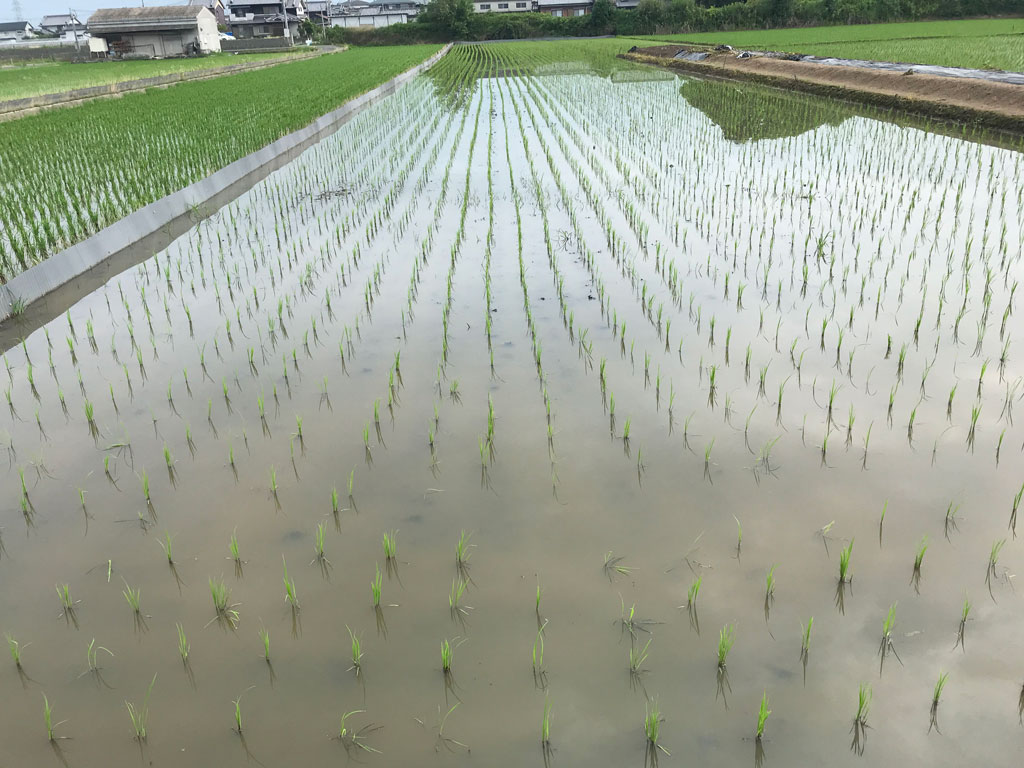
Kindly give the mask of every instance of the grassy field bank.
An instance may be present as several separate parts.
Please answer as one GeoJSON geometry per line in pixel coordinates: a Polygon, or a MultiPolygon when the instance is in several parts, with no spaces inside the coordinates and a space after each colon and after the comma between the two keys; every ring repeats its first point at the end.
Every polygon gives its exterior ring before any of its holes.
{"type": "Polygon", "coordinates": [[[307,48],[296,48],[294,53],[218,54],[200,58],[140,61],[46,62],[11,66],[0,69],[0,101],[27,97],[159,76],[291,57],[297,53],[307,53],[307,48]]]}
{"type": "Polygon", "coordinates": [[[176,191],[288,133],[426,59],[440,48],[436,44],[355,50],[236,76],[183,84],[172,89],[151,91],[24,118],[0,125],[0,282],[147,204],[176,191]]]}
{"type": "Polygon", "coordinates": [[[780,50],[816,55],[1016,71],[1024,71],[1024,19],[982,19],[974,20],[939,21],[725,32],[717,32],[646,36],[642,39],[700,43],[723,43],[738,47],[780,50]]]}

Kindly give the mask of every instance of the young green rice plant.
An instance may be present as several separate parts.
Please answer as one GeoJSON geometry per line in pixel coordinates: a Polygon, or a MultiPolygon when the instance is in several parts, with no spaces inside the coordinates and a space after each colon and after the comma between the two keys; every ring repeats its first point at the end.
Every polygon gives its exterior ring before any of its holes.
{"type": "Polygon", "coordinates": [[[260,639],[263,650],[263,655],[265,660],[269,665],[271,662],[270,649],[271,645],[269,632],[262,624],[258,631],[258,635],[260,639]]]}
{"type": "Polygon", "coordinates": [[[468,570],[468,566],[472,551],[475,545],[470,543],[470,539],[473,534],[462,530],[455,549],[456,559],[456,565],[459,572],[462,573],[468,570]]]}
{"type": "Polygon", "coordinates": [[[233,531],[229,541],[229,547],[230,559],[236,564],[236,571],[240,571],[242,563],[243,562],[240,557],[240,550],[236,532],[237,528],[233,531]]]}
{"type": "Polygon", "coordinates": [[[940,671],[933,690],[933,696],[930,708],[930,720],[929,733],[933,727],[939,733],[939,729],[937,719],[937,713],[942,694],[948,679],[948,673],[940,671]]]}
{"type": "Polygon", "coordinates": [[[552,705],[546,697],[542,717],[541,740],[542,750],[546,757],[550,757],[552,750],[550,735],[550,726],[552,705]]]}
{"type": "Polygon", "coordinates": [[[354,633],[351,629],[345,626],[350,636],[351,646],[351,652],[352,666],[346,671],[355,671],[357,676],[361,673],[361,660],[364,655],[361,648],[361,642],[359,636],[354,633]]]}
{"type": "Polygon", "coordinates": [[[137,616],[141,615],[140,603],[141,595],[141,588],[134,589],[125,581],[125,588],[123,591],[123,595],[130,606],[134,614],[137,616]]]}
{"type": "Polygon", "coordinates": [[[766,583],[765,602],[766,606],[774,600],[775,582],[774,572],[777,565],[773,564],[766,573],[766,583]]]}
{"type": "Polygon", "coordinates": [[[859,756],[863,755],[866,743],[868,724],[868,715],[870,710],[872,695],[872,690],[870,684],[860,683],[858,694],[858,703],[851,729],[853,739],[850,750],[859,756]]]}
{"type": "Polygon", "coordinates": [[[890,606],[886,619],[883,622],[883,632],[878,652],[881,659],[880,670],[888,653],[892,652],[893,654],[902,665],[900,658],[896,652],[893,640],[893,633],[895,626],[895,614],[896,602],[890,606]]]}
{"type": "Polygon", "coordinates": [[[1006,542],[1006,538],[995,541],[991,546],[986,573],[986,583],[991,595],[991,581],[993,577],[997,576],[997,565],[1001,550],[1006,542]]]}
{"type": "Polygon", "coordinates": [[[445,675],[450,675],[452,670],[455,650],[459,643],[449,641],[447,638],[441,642],[441,654],[442,670],[445,675]]]}
{"type": "Polygon", "coordinates": [[[543,664],[544,666],[544,631],[548,622],[546,619],[539,628],[534,640],[532,650],[532,664],[534,675],[544,675],[543,664]]]}
{"type": "Polygon", "coordinates": [[[215,580],[210,577],[209,582],[210,591],[215,610],[215,617],[210,621],[223,621],[232,629],[236,628],[240,617],[236,609],[237,605],[230,602],[231,593],[222,580],[215,580]]]}
{"type": "Polygon", "coordinates": [[[364,726],[357,730],[350,728],[347,723],[348,718],[353,715],[365,713],[365,710],[354,710],[342,714],[338,739],[342,742],[348,752],[355,747],[367,753],[380,754],[380,751],[364,743],[365,738],[372,732],[380,729],[376,726],[370,725],[364,726]]]}
{"type": "Polygon", "coordinates": [[[382,585],[382,575],[378,565],[375,565],[376,569],[376,574],[374,580],[370,583],[374,609],[379,609],[380,605],[382,585]]]}
{"type": "Polygon", "coordinates": [[[965,653],[965,631],[972,605],[967,595],[965,594],[956,636],[956,641],[954,646],[954,650],[958,645],[965,653]]]}
{"type": "Polygon", "coordinates": [[[320,521],[317,526],[314,533],[314,560],[310,562],[315,562],[319,564],[323,567],[328,567],[330,563],[325,554],[326,523],[320,521]]]}
{"type": "Polygon", "coordinates": [[[173,538],[169,533],[165,531],[165,535],[163,541],[158,542],[165,554],[168,563],[172,566],[175,564],[172,550],[173,538]]]}
{"type": "Polygon", "coordinates": [[[183,664],[188,665],[189,661],[190,645],[183,627],[180,623],[176,623],[176,627],[178,642],[178,650],[182,660],[183,664]]]}
{"type": "Polygon", "coordinates": [[[840,553],[839,574],[839,583],[844,584],[852,582],[852,573],[849,569],[854,539],[851,539],[847,546],[842,549],[840,553]]]}
{"type": "Polygon", "coordinates": [[[5,633],[5,639],[8,645],[12,659],[18,669],[22,669],[21,653],[24,648],[27,648],[30,643],[22,645],[9,633],[5,633]]]}
{"type": "Polygon", "coordinates": [[[71,595],[68,584],[56,585],[56,590],[58,594],[65,618],[69,618],[73,616],[75,609],[75,602],[71,595]]]}
{"type": "Polygon", "coordinates": [[[450,591],[449,598],[449,607],[453,618],[468,615],[468,612],[471,608],[462,604],[462,598],[468,586],[468,581],[462,578],[458,578],[453,580],[450,591]]]}
{"type": "Polygon", "coordinates": [[[763,692],[762,698],[760,703],[757,721],[756,739],[759,741],[763,738],[765,724],[772,710],[768,709],[768,701],[766,692],[763,692]]]}
{"type": "Polygon", "coordinates": [[[59,738],[68,738],[66,737],[56,737],[54,731],[61,725],[68,721],[64,720],[54,723],[52,717],[52,709],[47,697],[43,693],[44,705],[44,722],[46,729],[48,740],[53,743],[59,738]]]}
{"type": "Polygon", "coordinates": [[[1009,527],[1014,537],[1016,529],[1017,515],[1022,499],[1024,499],[1024,483],[1022,483],[1021,487],[1015,495],[1013,501],[1009,524],[1009,527]]]}
{"type": "Polygon", "coordinates": [[[131,702],[126,700],[125,704],[132,722],[135,737],[140,743],[146,741],[147,737],[147,725],[149,713],[148,706],[149,700],[158,675],[154,674],[145,696],[142,706],[138,707],[131,702]]]}
{"type": "Polygon", "coordinates": [[[242,692],[241,692],[238,697],[232,700],[232,704],[234,705],[234,709],[235,731],[241,736],[243,730],[242,727],[242,715],[240,703],[244,694],[256,686],[251,686],[242,692]]]}
{"type": "Polygon", "coordinates": [[[928,542],[927,535],[922,537],[915,554],[912,575],[912,582],[918,591],[919,584],[921,576],[921,568],[924,556],[928,546],[928,542]]]}
{"type": "Polygon", "coordinates": [[[288,574],[286,560],[282,554],[283,572],[283,581],[285,588],[285,599],[291,606],[294,610],[298,610],[300,606],[297,596],[294,580],[290,579],[288,574]]]}
{"type": "Polygon", "coordinates": [[[807,659],[809,655],[809,651],[813,624],[814,619],[812,615],[803,626],[801,645],[801,659],[807,659]]]}
{"type": "Polygon", "coordinates": [[[151,503],[150,486],[148,475],[144,467],[141,472],[141,481],[143,494],[146,501],[151,503]]]}
{"type": "Polygon", "coordinates": [[[629,652],[629,667],[630,675],[634,677],[640,675],[643,671],[643,665],[648,657],[648,650],[653,638],[649,638],[646,643],[642,648],[633,642],[631,642],[631,646],[629,652]]]}
{"type": "Polygon", "coordinates": [[[659,750],[665,754],[670,755],[669,751],[659,743],[660,737],[660,726],[663,720],[657,700],[658,699],[649,700],[645,705],[644,732],[647,745],[647,762],[656,763],[656,757],[659,750]]]}
{"type": "Polygon", "coordinates": [[[386,560],[394,562],[397,556],[397,530],[393,530],[383,534],[382,544],[386,560]]]}
{"type": "Polygon", "coordinates": [[[719,670],[725,670],[728,655],[732,648],[735,642],[735,629],[734,625],[729,624],[720,629],[717,656],[717,665],[719,670]]]}
{"type": "Polygon", "coordinates": [[[272,465],[270,468],[270,482],[269,487],[271,495],[276,498],[278,494],[278,486],[276,478],[276,470],[272,465]]]}

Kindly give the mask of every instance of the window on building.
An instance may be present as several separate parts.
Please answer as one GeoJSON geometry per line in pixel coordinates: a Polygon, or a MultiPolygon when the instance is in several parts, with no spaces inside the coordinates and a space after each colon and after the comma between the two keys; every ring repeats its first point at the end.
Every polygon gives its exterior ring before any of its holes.
{"type": "Polygon", "coordinates": [[[528,6],[526,2],[516,2],[515,7],[518,9],[524,9],[528,6]]]}
{"type": "Polygon", "coordinates": [[[583,9],[575,9],[574,14],[576,16],[581,16],[585,15],[585,10],[583,9]]]}
{"type": "Polygon", "coordinates": [[[480,5],[480,10],[486,11],[491,9],[491,4],[487,3],[483,3],[481,4],[480,5]]]}
{"type": "Polygon", "coordinates": [[[498,9],[508,9],[508,3],[498,3],[498,9]]]}

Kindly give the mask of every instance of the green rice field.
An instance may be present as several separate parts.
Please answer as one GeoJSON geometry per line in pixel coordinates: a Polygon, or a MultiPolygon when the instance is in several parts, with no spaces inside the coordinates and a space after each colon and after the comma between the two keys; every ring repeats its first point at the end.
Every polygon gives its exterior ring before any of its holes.
{"type": "MultiPolygon", "coordinates": [[[[1013,767],[1024,764],[1024,595],[1015,586],[1024,558],[1024,324],[1016,294],[1024,278],[1024,152],[963,129],[928,125],[784,91],[678,75],[614,58],[623,40],[457,45],[433,67],[356,116],[155,252],[142,248],[90,293],[56,293],[0,327],[0,637],[0,764],[12,766],[369,766],[593,768],[597,766],[1013,767]]],[[[135,147],[159,145],[152,168],[205,151],[153,128],[156,101],[124,99],[120,130],[138,120],[135,147]]],[[[211,131],[246,146],[286,125],[253,100],[211,131]]],[[[117,154],[118,184],[159,191],[117,154]]],[[[75,218],[52,189],[38,218],[75,218]]],[[[59,167],[36,155],[20,186],[59,167]]]]}
{"type": "MultiPolygon", "coordinates": [[[[50,62],[8,65],[0,68],[0,101],[16,99],[102,85],[184,72],[190,72],[233,65],[289,58],[294,53],[270,53],[266,54],[217,54],[204,57],[143,61],[50,62]]],[[[296,49],[295,53],[306,53],[306,48],[296,49]]]]}
{"type": "Polygon", "coordinates": [[[815,55],[973,68],[1024,71],[1024,19],[983,19],[976,20],[937,21],[748,31],[693,33],[675,35],[649,36],[645,39],[704,44],[728,44],[738,48],[774,50],[815,55]]]}

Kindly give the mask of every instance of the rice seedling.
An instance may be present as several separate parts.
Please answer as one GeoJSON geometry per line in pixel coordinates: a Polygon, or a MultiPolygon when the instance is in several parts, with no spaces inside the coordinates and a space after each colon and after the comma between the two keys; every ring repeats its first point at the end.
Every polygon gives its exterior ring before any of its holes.
{"type": "Polygon", "coordinates": [[[76,602],[72,598],[68,584],[56,585],[56,589],[62,609],[62,615],[66,618],[70,618],[74,616],[76,602]]]}
{"type": "Polygon", "coordinates": [[[269,665],[271,662],[270,649],[271,645],[269,633],[262,624],[258,631],[258,635],[260,639],[263,650],[263,658],[269,665]]]}
{"type": "Polygon", "coordinates": [[[384,533],[382,542],[385,558],[388,561],[395,561],[397,556],[397,530],[392,530],[392,531],[384,533]]]}
{"type": "Polygon", "coordinates": [[[211,622],[216,621],[225,622],[227,626],[233,629],[237,627],[240,617],[236,607],[240,604],[231,604],[231,593],[222,580],[216,580],[209,578],[209,586],[215,610],[215,615],[211,622]]]}
{"type": "Polygon", "coordinates": [[[545,697],[545,701],[542,715],[541,740],[542,752],[546,757],[550,757],[552,750],[550,734],[551,712],[552,706],[549,700],[545,697]]]}
{"type": "Polygon", "coordinates": [[[646,643],[642,648],[632,643],[629,652],[629,670],[631,676],[636,676],[644,672],[643,665],[648,657],[648,650],[653,638],[649,638],[646,643]]]}
{"type": "Polygon", "coordinates": [[[352,666],[346,671],[355,671],[357,676],[361,673],[361,660],[364,654],[363,653],[360,638],[351,629],[346,626],[348,632],[350,637],[351,647],[351,654],[352,666]]]}
{"type": "Polygon", "coordinates": [[[468,582],[464,579],[458,578],[453,580],[450,591],[449,598],[449,606],[452,617],[455,618],[468,615],[468,611],[471,610],[471,606],[464,606],[461,601],[464,594],[468,586],[468,582]]]}
{"type": "Polygon", "coordinates": [[[849,568],[854,541],[852,538],[847,546],[842,549],[840,553],[839,573],[838,584],[844,584],[852,582],[852,573],[849,568]]]}
{"type": "Polygon", "coordinates": [[[138,616],[141,612],[140,609],[141,589],[137,588],[133,589],[125,580],[125,589],[123,590],[123,594],[134,614],[138,616]]]}
{"type": "Polygon", "coordinates": [[[375,565],[376,573],[374,580],[370,584],[374,608],[379,610],[380,606],[382,583],[382,576],[378,565],[375,565]]]}
{"type": "Polygon", "coordinates": [[[757,721],[756,739],[759,741],[763,738],[764,730],[767,719],[771,713],[771,711],[768,707],[768,701],[766,692],[763,692],[762,698],[760,703],[757,721]]]}
{"type": "Polygon", "coordinates": [[[467,570],[472,551],[475,545],[470,543],[470,539],[473,534],[462,530],[455,549],[456,561],[456,565],[459,572],[463,572],[467,570]]]}
{"type": "Polygon", "coordinates": [[[179,654],[182,660],[183,664],[188,665],[189,663],[190,645],[183,627],[179,622],[175,624],[178,642],[177,645],[179,654]]]}
{"type": "Polygon", "coordinates": [[[644,731],[647,747],[647,761],[656,763],[656,757],[659,750],[666,755],[671,754],[660,742],[660,727],[663,720],[657,700],[658,699],[648,700],[645,706],[644,731]]]}
{"type": "Polygon", "coordinates": [[[243,731],[242,724],[242,715],[240,702],[245,693],[253,689],[256,686],[250,686],[238,695],[239,696],[231,701],[234,707],[234,712],[233,712],[235,724],[234,730],[241,736],[243,731]]]}
{"type": "Polygon", "coordinates": [[[921,568],[924,556],[928,546],[927,534],[922,538],[917,548],[914,559],[912,575],[912,582],[915,586],[915,590],[919,591],[919,586],[921,575],[921,568]]]}
{"type": "Polygon", "coordinates": [[[895,613],[896,605],[894,602],[890,607],[887,615],[883,623],[883,631],[878,653],[880,657],[880,673],[886,657],[891,651],[902,666],[902,662],[895,648],[893,640],[893,633],[895,625],[895,613]]]}
{"type": "Polygon", "coordinates": [[[323,570],[330,566],[330,560],[326,557],[325,550],[326,526],[325,522],[319,522],[314,532],[314,558],[311,564],[314,562],[319,564],[323,570]]]}
{"type": "Polygon", "coordinates": [[[293,610],[298,610],[300,606],[297,596],[294,580],[290,579],[288,574],[286,560],[282,554],[283,572],[283,581],[285,589],[285,600],[289,603],[293,610]]]}
{"type": "Polygon", "coordinates": [[[4,637],[8,645],[11,656],[17,669],[22,669],[21,653],[23,649],[28,647],[30,643],[22,645],[9,633],[5,633],[4,637]]]}
{"type": "Polygon", "coordinates": [[[459,644],[458,642],[453,642],[446,639],[441,642],[441,654],[442,670],[445,675],[451,675],[455,651],[459,644]]]}
{"type": "Polygon", "coordinates": [[[718,669],[724,671],[726,667],[727,658],[735,642],[735,627],[731,624],[727,624],[720,630],[718,643],[717,656],[717,663],[718,669]]]}
{"type": "Polygon", "coordinates": [[[965,653],[965,634],[966,624],[969,619],[972,604],[965,593],[964,601],[962,605],[961,614],[956,635],[956,641],[954,646],[954,650],[958,645],[965,653]]]}
{"type": "Polygon", "coordinates": [[[54,731],[61,725],[65,724],[68,720],[64,720],[54,723],[52,717],[52,708],[44,692],[43,696],[44,702],[44,722],[48,739],[51,743],[55,742],[58,738],[63,739],[68,737],[56,737],[54,731]]]}
{"type": "Polygon", "coordinates": [[[357,730],[350,728],[347,723],[348,718],[354,715],[365,713],[365,710],[354,710],[342,714],[338,738],[345,747],[347,751],[356,748],[368,753],[380,754],[380,750],[378,750],[365,743],[365,739],[369,734],[379,729],[379,727],[371,725],[367,725],[357,730]]]}
{"type": "Polygon", "coordinates": [[[1022,483],[1021,487],[1015,495],[1012,506],[1009,524],[1009,528],[1015,538],[1016,533],[1017,513],[1024,495],[1024,483],[1022,483]]]}
{"type": "Polygon", "coordinates": [[[940,671],[933,690],[933,696],[930,708],[930,718],[929,733],[933,728],[938,732],[940,732],[937,720],[937,714],[938,708],[942,694],[948,679],[948,673],[940,671]]]}
{"type": "Polygon", "coordinates": [[[125,704],[131,720],[136,739],[141,743],[147,741],[147,728],[149,713],[148,704],[157,676],[155,673],[145,695],[141,708],[126,700],[125,704]]]}

